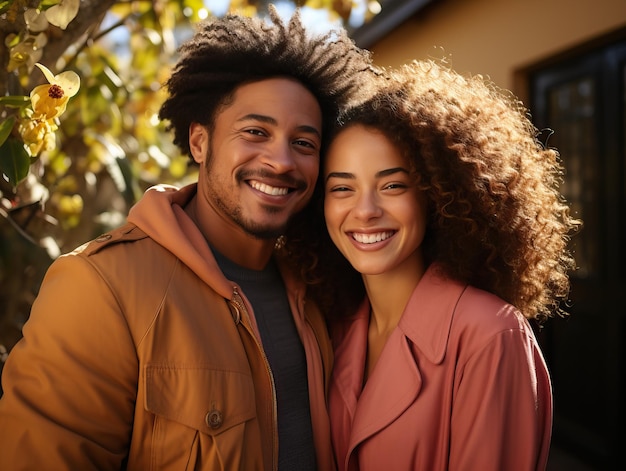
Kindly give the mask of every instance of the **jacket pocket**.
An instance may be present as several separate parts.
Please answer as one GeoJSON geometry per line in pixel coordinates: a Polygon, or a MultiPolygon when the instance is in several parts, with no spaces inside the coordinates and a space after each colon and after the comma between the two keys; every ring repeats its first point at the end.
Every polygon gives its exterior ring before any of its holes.
{"type": "Polygon", "coordinates": [[[162,365],[147,365],[145,371],[145,409],[155,416],[151,450],[151,468],[160,470],[173,469],[222,469],[222,465],[229,469],[238,469],[243,461],[242,453],[246,446],[246,423],[256,418],[254,387],[251,376],[237,372],[198,367],[162,365]]]}

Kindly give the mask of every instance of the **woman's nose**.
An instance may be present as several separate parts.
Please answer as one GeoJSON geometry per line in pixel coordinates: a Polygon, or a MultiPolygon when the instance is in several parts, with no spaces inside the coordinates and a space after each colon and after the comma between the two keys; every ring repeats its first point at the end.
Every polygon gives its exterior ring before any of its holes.
{"type": "Polygon", "coordinates": [[[375,194],[368,192],[364,192],[359,195],[356,201],[356,205],[354,209],[354,213],[356,217],[363,220],[367,220],[378,217],[382,214],[382,209],[375,194]]]}

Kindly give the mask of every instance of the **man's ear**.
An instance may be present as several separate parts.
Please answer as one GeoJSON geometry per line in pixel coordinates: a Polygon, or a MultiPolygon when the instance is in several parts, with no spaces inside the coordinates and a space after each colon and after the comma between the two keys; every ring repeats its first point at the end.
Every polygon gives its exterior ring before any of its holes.
{"type": "Polygon", "coordinates": [[[189,140],[190,150],[193,158],[196,163],[201,164],[206,158],[209,146],[209,133],[205,126],[194,122],[190,124],[189,133],[189,140]]]}

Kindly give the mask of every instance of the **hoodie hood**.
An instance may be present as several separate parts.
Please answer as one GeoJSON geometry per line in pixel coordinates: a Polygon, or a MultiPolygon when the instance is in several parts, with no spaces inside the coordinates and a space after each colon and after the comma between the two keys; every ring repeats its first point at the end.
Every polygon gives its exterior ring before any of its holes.
{"type": "Polygon", "coordinates": [[[197,190],[197,184],[193,183],[180,189],[167,185],[159,185],[149,188],[137,204],[131,208],[127,220],[146,233],[149,237],[172,253],[178,258],[201,279],[228,300],[232,297],[234,284],[224,277],[203,235],[184,210],[185,205],[193,198],[197,190]]]}

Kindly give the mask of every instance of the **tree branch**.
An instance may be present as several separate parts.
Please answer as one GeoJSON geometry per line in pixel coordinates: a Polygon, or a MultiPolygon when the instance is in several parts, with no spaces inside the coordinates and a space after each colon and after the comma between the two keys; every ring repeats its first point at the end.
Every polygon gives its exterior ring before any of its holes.
{"type": "MultiPolygon", "coordinates": [[[[98,25],[99,21],[114,4],[119,3],[115,0],[82,0],[77,16],[69,24],[65,31],[51,25],[46,32],[49,41],[43,49],[43,54],[40,62],[46,65],[53,73],[57,73],[55,66],[56,62],[70,46],[78,42],[80,38],[88,33],[89,29],[98,25]]],[[[0,18],[0,44],[4,45],[0,49],[0,96],[4,96],[7,92],[9,80],[14,81],[13,77],[9,76],[7,69],[9,62],[9,48],[4,47],[5,38],[13,33],[17,34],[25,28],[23,14],[26,8],[36,8],[41,0],[28,0],[26,1],[16,1],[9,11],[0,18]]],[[[36,74],[37,80],[41,81],[40,74],[36,74]]]]}

